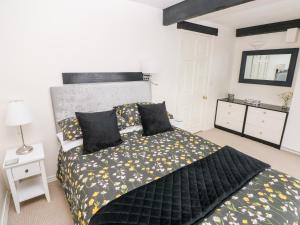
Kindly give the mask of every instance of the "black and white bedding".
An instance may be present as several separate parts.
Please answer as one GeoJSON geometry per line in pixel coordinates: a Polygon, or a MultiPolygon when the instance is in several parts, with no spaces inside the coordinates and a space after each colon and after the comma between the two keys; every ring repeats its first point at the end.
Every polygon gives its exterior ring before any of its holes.
{"type": "MultiPolygon", "coordinates": [[[[123,143],[118,146],[105,149],[89,155],[82,155],[82,145],[66,152],[60,150],[57,175],[65,190],[66,196],[71,208],[75,224],[88,224],[91,219],[99,210],[110,202],[128,192],[169,174],[198,160],[206,157],[219,150],[220,147],[195,135],[179,129],[151,136],[142,136],[142,131],[136,131],[122,134],[123,143]]],[[[204,225],[215,224],[283,224],[299,224],[300,202],[300,181],[287,175],[268,168],[255,177],[245,186],[234,194],[198,224],[204,225]]]]}
{"type": "Polygon", "coordinates": [[[226,199],[242,187],[255,176],[271,166],[242,153],[226,145],[225,147],[214,153],[202,159],[181,168],[159,179],[149,183],[131,191],[112,201],[96,213],[90,221],[90,225],[113,225],[117,224],[132,225],[193,225],[200,221],[226,199]]]}

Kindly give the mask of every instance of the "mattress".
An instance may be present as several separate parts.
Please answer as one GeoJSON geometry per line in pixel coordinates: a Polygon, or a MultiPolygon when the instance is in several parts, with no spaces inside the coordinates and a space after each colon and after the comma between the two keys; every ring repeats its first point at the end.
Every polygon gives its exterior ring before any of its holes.
{"type": "MultiPolygon", "coordinates": [[[[59,156],[57,177],[61,182],[68,200],[75,224],[88,224],[93,215],[100,209],[111,201],[130,191],[205,157],[220,149],[218,145],[179,129],[173,131],[147,137],[142,136],[141,130],[121,135],[124,143],[116,147],[106,149],[90,155],[81,155],[82,145],[67,152],[60,151],[59,156]]],[[[216,224],[298,224],[300,209],[300,181],[283,173],[268,169],[257,176],[250,182],[226,201],[199,224],[203,225],[216,224]]]]}

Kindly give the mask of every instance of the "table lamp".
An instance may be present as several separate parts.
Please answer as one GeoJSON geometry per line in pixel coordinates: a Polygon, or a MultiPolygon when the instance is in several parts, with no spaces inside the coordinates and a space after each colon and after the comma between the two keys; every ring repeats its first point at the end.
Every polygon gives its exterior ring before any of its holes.
{"type": "Polygon", "coordinates": [[[7,126],[19,126],[20,128],[21,135],[22,139],[22,146],[18,148],[16,152],[18,155],[22,155],[30,153],[33,149],[33,148],[34,147],[25,145],[24,140],[22,128],[22,126],[28,124],[32,122],[32,117],[29,109],[25,102],[21,100],[17,100],[9,102],[8,107],[6,121],[7,126]]]}

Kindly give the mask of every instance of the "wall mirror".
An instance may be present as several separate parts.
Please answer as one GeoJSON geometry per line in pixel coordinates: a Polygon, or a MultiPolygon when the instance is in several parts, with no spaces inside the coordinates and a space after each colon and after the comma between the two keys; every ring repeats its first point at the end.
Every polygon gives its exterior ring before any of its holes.
{"type": "Polygon", "coordinates": [[[291,87],[294,75],[299,49],[297,48],[290,49],[275,49],[267,50],[245,51],[243,52],[239,79],[239,83],[245,83],[267,85],[282,86],[291,87]]]}

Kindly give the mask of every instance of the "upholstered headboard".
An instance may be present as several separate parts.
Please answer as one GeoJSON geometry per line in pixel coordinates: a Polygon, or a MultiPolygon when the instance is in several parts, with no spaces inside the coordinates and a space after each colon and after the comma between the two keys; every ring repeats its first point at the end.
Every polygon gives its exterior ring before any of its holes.
{"type": "Polygon", "coordinates": [[[63,119],[74,116],[76,112],[96,112],[110,110],[117,105],[136,102],[151,101],[151,85],[149,81],[134,81],[130,82],[113,82],[105,83],[83,84],[74,84],[57,87],[51,87],[50,89],[57,132],[59,129],[57,125],[57,122],[63,119]]]}

